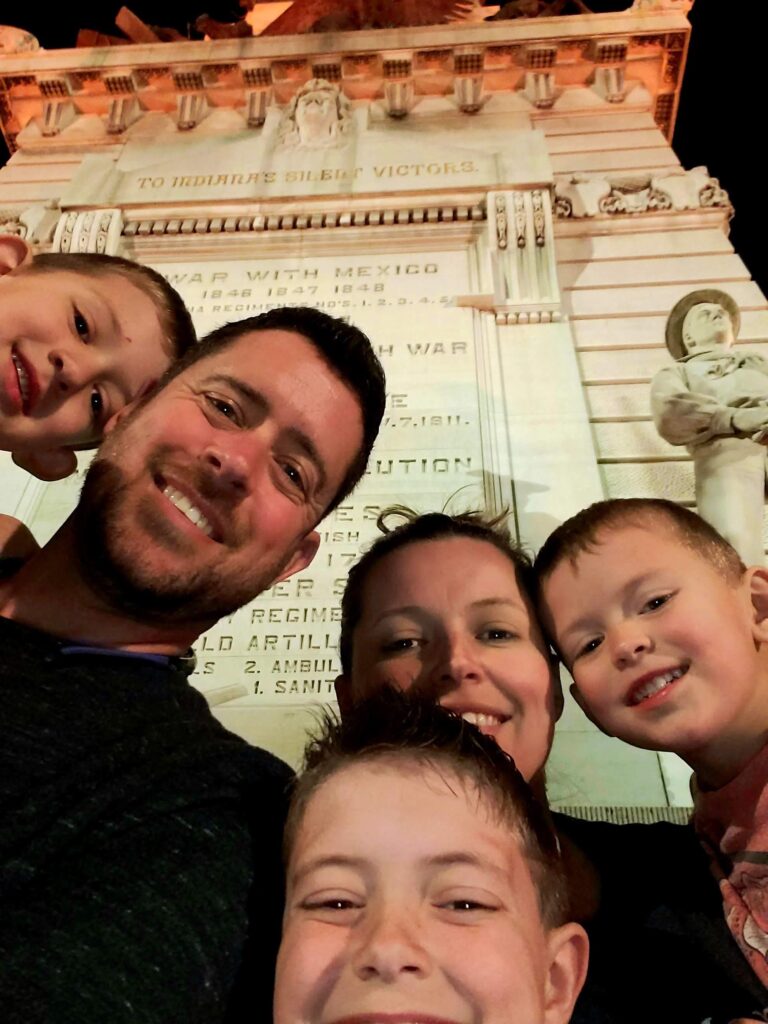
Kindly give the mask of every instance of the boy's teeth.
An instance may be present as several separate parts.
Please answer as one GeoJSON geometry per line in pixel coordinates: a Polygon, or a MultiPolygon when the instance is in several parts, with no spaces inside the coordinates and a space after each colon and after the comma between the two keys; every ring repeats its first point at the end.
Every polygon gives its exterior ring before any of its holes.
{"type": "Polygon", "coordinates": [[[649,698],[662,690],[672,682],[680,678],[686,671],[682,668],[678,668],[667,673],[656,676],[642,684],[632,695],[632,703],[637,704],[649,698]]]}
{"type": "Polygon", "coordinates": [[[461,714],[462,719],[478,727],[483,726],[488,726],[501,724],[502,720],[501,716],[490,714],[467,711],[461,714]]]}
{"type": "Polygon", "coordinates": [[[29,380],[28,375],[23,365],[16,355],[12,352],[12,359],[17,375],[23,405],[26,406],[29,396],[29,380]]]}
{"type": "Polygon", "coordinates": [[[163,490],[164,496],[195,525],[200,529],[209,537],[212,533],[212,527],[202,512],[184,495],[174,490],[170,487],[166,486],[163,490]]]}

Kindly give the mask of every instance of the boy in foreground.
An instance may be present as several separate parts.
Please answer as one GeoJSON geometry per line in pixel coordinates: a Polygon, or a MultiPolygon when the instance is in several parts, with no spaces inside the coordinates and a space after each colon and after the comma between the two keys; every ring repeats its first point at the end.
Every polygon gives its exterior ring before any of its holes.
{"type": "Polygon", "coordinates": [[[708,851],[720,885],[728,926],[761,983],[768,984],[768,799],[764,793],[768,763],[768,571],[760,565],[746,569],[734,549],[697,515],[673,503],[654,498],[601,501],[568,520],[549,537],[536,561],[544,623],[574,680],[573,697],[603,731],[644,749],[674,751],[695,771],[694,824],[708,851]]]}
{"type": "Polygon", "coordinates": [[[44,480],[58,480],[76,471],[76,450],[95,447],[102,439],[107,422],[125,406],[149,390],[170,365],[195,343],[195,333],[190,316],[177,292],[155,270],[119,257],[90,254],[43,254],[32,257],[28,244],[16,235],[0,236],[0,450],[12,451],[15,463],[44,480]]]}
{"type": "Polygon", "coordinates": [[[282,944],[277,969],[275,1024],[322,1024],[375,1021],[420,1024],[567,1024],[586,971],[588,942],[581,926],[569,922],[559,849],[548,818],[505,753],[468,723],[436,706],[386,690],[356,706],[342,724],[328,723],[322,736],[308,747],[305,771],[296,785],[287,827],[288,887],[282,944]]]}

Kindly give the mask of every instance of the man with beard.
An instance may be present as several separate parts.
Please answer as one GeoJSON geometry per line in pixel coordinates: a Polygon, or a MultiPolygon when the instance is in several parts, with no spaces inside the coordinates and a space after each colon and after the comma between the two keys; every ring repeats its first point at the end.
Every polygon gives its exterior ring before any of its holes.
{"type": "Polygon", "coordinates": [[[219,329],[177,365],[155,393],[117,415],[87,477],[77,510],[48,544],[0,582],[0,1002],[4,1021],[55,1024],[154,1022],[165,1024],[270,1019],[272,976],[281,907],[280,846],[287,767],[221,728],[187,680],[189,646],[203,630],[271,585],[309,565],[320,541],[315,526],[352,488],[363,473],[384,409],[384,373],[360,331],[312,309],[278,309],[219,329]]]}

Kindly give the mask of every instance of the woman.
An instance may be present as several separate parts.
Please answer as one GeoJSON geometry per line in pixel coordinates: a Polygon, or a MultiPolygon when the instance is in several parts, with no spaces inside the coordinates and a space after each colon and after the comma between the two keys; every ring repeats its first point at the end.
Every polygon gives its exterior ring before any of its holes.
{"type": "MultiPolygon", "coordinates": [[[[336,684],[341,711],[385,683],[427,695],[475,724],[515,758],[524,777],[544,795],[544,765],[563,703],[556,669],[535,616],[531,563],[512,541],[499,519],[487,520],[475,513],[453,516],[436,513],[419,516],[401,508],[384,511],[378,522],[383,530],[397,515],[402,522],[376,541],[351,571],[342,601],[341,674],[336,684]]],[[[743,962],[722,920],[719,895],[691,829],[667,824],[618,826],[555,815],[568,872],[575,916],[587,925],[592,945],[590,976],[573,1018],[573,1022],[666,1021],[719,1024],[737,1017],[756,1018],[768,1003],[760,984],[743,962]]]]}

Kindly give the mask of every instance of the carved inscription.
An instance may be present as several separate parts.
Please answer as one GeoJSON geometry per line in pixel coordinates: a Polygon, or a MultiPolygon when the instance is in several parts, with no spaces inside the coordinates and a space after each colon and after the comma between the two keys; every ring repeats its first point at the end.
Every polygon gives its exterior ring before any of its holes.
{"type": "MultiPolygon", "coordinates": [[[[401,502],[423,511],[442,508],[455,494],[457,509],[482,505],[482,465],[472,312],[453,305],[454,296],[469,291],[469,270],[464,252],[388,255],[166,264],[157,267],[179,290],[191,309],[199,332],[204,333],[217,326],[284,304],[306,304],[352,320],[369,335],[385,367],[388,384],[387,403],[379,437],[361,486],[320,524],[321,545],[315,560],[305,572],[278,584],[246,607],[220,621],[197,641],[194,681],[203,691],[233,684],[246,685],[251,703],[261,704],[334,700],[333,682],[340,669],[338,658],[339,603],[349,568],[376,535],[376,518],[384,507],[401,502]]],[[[33,527],[43,540],[51,534],[75,502],[80,482],[73,478],[45,492],[33,527]]]]}

